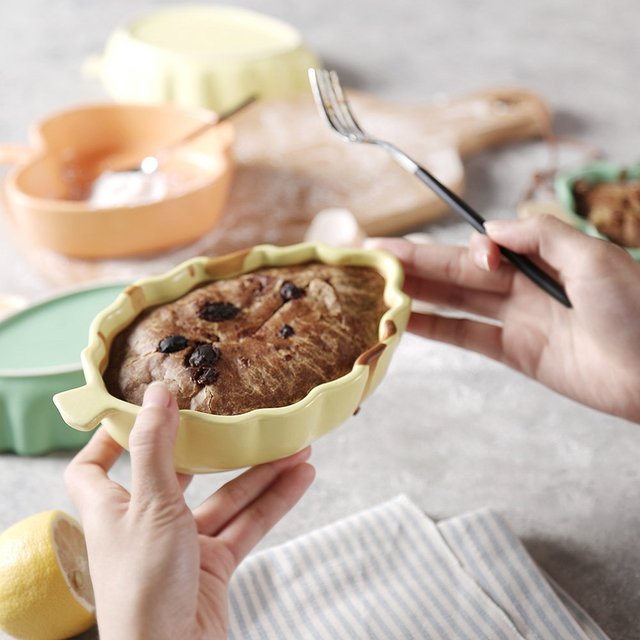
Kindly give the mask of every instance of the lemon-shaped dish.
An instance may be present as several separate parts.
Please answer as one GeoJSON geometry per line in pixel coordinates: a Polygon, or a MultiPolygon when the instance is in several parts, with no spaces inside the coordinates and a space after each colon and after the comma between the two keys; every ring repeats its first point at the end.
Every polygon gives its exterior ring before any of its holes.
{"type": "MultiPolygon", "coordinates": [[[[573,189],[576,182],[582,180],[590,184],[605,183],[613,183],[619,181],[623,175],[625,179],[634,180],[640,179],[640,164],[626,167],[621,166],[617,164],[605,162],[599,162],[587,165],[579,169],[563,173],[558,176],[555,182],[556,197],[566,212],[569,218],[575,226],[591,236],[611,241],[611,239],[599,231],[594,224],[578,213],[573,189]]],[[[624,247],[635,260],[640,260],[640,247],[624,247]]]]}
{"type": "Polygon", "coordinates": [[[174,454],[175,466],[181,472],[198,473],[225,470],[258,464],[294,453],[340,425],[355,412],[363,401],[381,381],[388,367],[393,352],[406,326],[410,312],[410,300],[402,291],[403,272],[399,262],[391,255],[382,251],[339,249],[316,243],[304,243],[285,247],[264,245],[218,258],[195,257],[163,275],[143,279],[126,288],[111,305],[98,314],[91,326],[88,346],[80,354],[87,385],[55,395],[54,401],[66,423],[78,430],[91,430],[101,422],[116,441],[126,448],[130,432],[140,407],[113,396],[108,390],[103,378],[113,340],[146,309],[176,300],[197,287],[211,281],[230,278],[265,267],[275,267],[317,262],[335,265],[373,267],[384,279],[384,300],[387,310],[381,317],[378,328],[378,342],[358,357],[350,371],[344,376],[316,386],[301,400],[285,407],[256,409],[239,415],[215,415],[186,409],[180,410],[180,424],[174,454]]]}

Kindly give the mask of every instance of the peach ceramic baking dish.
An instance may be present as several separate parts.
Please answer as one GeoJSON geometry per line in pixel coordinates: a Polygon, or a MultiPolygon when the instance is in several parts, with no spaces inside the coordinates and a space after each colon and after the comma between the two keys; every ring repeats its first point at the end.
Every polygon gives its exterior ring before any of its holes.
{"type": "Polygon", "coordinates": [[[222,213],[232,181],[234,128],[230,122],[222,122],[176,150],[161,170],[176,182],[160,199],[116,206],[95,206],[85,199],[77,199],[76,190],[96,177],[105,169],[139,160],[194,131],[218,116],[209,110],[165,105],[115,104],[96,104],[76,107],[46,118],[31,129],[31,146],[0,145],[0,161],[17,164],[7,175],[4,186],[9,216],[18,233],[30,244],[47,248],[65,255],[81,258],[112,258],[152,253],[194,241],[214,226],[222,213]]]}

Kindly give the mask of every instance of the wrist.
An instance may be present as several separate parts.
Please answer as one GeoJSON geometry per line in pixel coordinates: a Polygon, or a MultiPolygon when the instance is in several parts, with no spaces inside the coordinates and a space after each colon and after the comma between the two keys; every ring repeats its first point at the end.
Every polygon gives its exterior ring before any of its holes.
{"type": "Polygon", "coordinates": [[[115,612],[112,614],[106,613],[103,615],[98,614],[97,619],[98,635],[101,640],[119,640],[123,638],[127,638],[127,640],[145,640],[152,637],[150,629],[143,624],[143,621],[125,614],[115,612]]]}

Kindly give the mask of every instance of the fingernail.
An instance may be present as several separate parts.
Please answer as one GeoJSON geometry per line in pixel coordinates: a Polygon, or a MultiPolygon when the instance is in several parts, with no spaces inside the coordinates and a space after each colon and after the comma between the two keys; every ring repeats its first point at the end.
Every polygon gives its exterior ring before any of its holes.
{"type": "Polygon", "coordinates": [[[383,238],[365,238],[363,242],[363,247],[367,249],[377,249],[383,247],[385,243],[383,238]]]}
{"type": "Polygon", "coordinates": [[[156,407],[167,408],[171,405],[172,398],[171,394],[164,383],[156,381],[150,384],[147,388],[144,395],[142,406],[145,407],[156,407]]]}
{"type": "Polygon", "coordinates": [[[495,227],[499,227],[499,221],[486,221],[484,224],[484,228],[488,236],[489,235],[490,236],[492,232],[497,228],[495,227]],[[495,223],[498,222],[498,224],[495,223]]]}
{"type": "Polygon", "coordinates": [[[484,228],[487,235],[491,236],[494,234],[498,234],[502,231],[506,230],[515,223],[517,223],[517,221],[510,219],[497,219],[484,222],[484,228]]]}
{"type": "Polygon", "coordinates": [[[489,251],[480,248],[476,248],[471,254],[472,260],[476,267],[485,271],[490,271],[489,251]]]}

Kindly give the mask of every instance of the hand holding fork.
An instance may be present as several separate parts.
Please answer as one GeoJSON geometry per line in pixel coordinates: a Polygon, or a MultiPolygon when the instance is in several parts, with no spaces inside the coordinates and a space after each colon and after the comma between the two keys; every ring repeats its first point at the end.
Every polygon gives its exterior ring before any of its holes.
{"type": "MultiPolygon", "coordinates": [[[[425,184],[439,197],[466,220],[477,232],[486,233],[484,226],[485,220],[470,205],[439,181],[423,167],[394,145],[370,135],[357,123],[342,89],[337,73],[333,71],[309,69],[309,77],[314,97],[320,112],[334,131],[349,142],[371,144],[381,147],[395,159],[401,166],[414,175],[425,184]]],[[[500,247],[501,254],[538,286],[566,307],[571,308],[571,303],[562,286],[525,256],[510,250],[505,247],[500,247]]]]}

